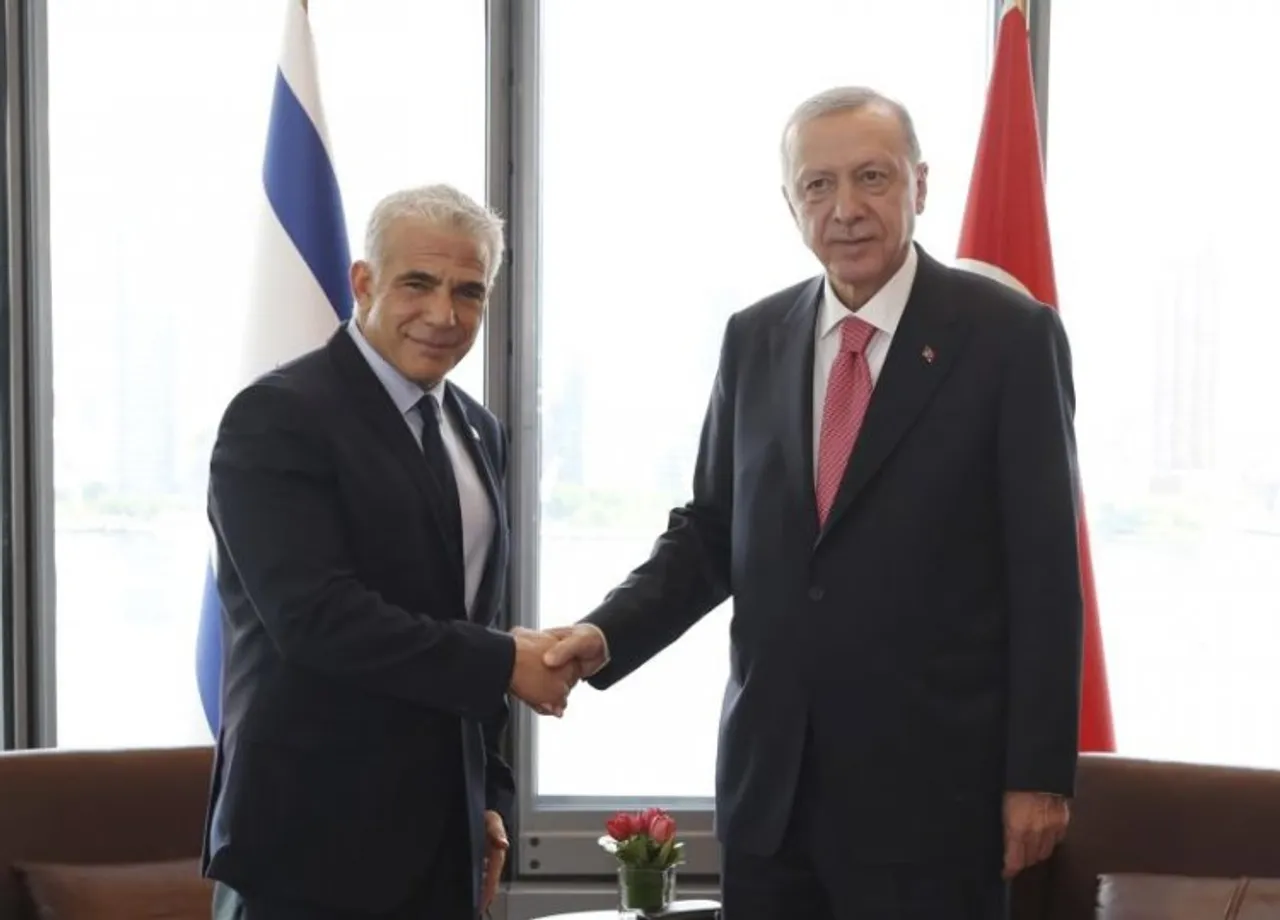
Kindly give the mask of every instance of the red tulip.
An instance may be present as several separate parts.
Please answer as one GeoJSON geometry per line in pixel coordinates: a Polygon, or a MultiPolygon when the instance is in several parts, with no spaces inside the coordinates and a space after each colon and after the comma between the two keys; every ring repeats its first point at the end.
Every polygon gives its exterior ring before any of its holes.
{"type": "Polygon", "coordinates": [[[649,824],[648,833],[652,840],[659,845],[664,844],[676,836],[676,821],[665,813],[659,813],[652,817],[649,824]]]}
{"type": "Polygon", "coordinates": [[[640,831],[634,816],[628,813],[619,813],[606,822],[606,831],[615,841],[622,842],[630,838],[640,831]]]}

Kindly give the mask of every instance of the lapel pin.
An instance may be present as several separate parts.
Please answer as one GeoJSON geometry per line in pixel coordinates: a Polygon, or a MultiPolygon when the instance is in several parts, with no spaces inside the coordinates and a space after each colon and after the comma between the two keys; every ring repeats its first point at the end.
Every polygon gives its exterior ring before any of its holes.
{"type": "Polygon", "coordinates": [[[480,440],[480,435],[477,429],[473,426],[469,425],[468,427],[470,436],[473,440],[478,441],[480,440]]]}
{"type": "Polygon", "coordinates": [[[933,348],[929,345],[925,345],[921,352],[921,356],[926,363],[932,364],[935,360],[936,354],[933,348]]]}

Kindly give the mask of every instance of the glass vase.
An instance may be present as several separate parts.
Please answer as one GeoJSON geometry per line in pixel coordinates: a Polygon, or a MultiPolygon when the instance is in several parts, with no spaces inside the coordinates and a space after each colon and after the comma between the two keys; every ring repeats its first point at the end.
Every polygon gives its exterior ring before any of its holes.
{"type": "Polygon", "coordinates": [[[676,866],[663,869],[628,866],[618,867],[620,908],[624,916],[645,917],[657,915],[668,909],[675,898],[676,866]]]}

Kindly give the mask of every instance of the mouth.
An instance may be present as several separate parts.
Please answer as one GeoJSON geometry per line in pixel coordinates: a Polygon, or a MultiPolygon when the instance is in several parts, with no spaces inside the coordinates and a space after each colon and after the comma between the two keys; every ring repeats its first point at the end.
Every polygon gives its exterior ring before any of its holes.
{"type": "Polygon", "coordinates": [[[452,351],[456,347],[456,343],[441,342],[428,339],[424,339],[409,335],[407,337],[409,341],[419,348],[426,351],[436,353],[443,353],[452,351]]]}

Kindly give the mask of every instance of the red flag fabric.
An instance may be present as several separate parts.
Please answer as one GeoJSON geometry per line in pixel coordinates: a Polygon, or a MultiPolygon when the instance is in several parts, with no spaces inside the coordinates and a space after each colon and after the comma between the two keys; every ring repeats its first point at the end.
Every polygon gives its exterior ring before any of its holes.
{"type": "MultiPolygon", "coordinates": [[[[1058,303],[1044,191],[1044,178],[1026,16],[1014,3],[1008,3],[1001,19],[994,62],[957,255],[958,265],[1002,281],[1056,310],[1058,303]]],[[[1082,502],[1078,536],[1081,560],[1085,623],[1084,633],[1082,706],[1079,743],[1081,752],[1114,752],[1115,744],[1111,707],[1086,520],[1082,502]]]]}

